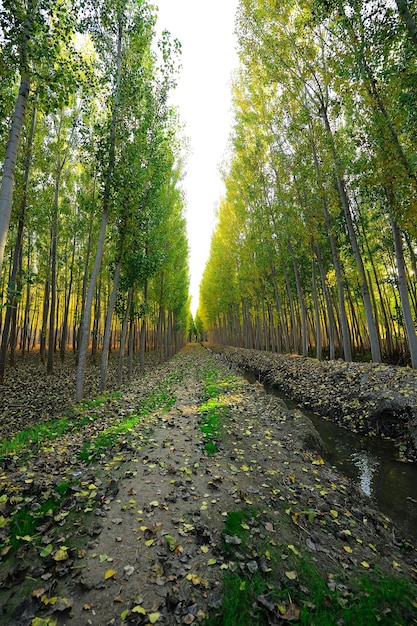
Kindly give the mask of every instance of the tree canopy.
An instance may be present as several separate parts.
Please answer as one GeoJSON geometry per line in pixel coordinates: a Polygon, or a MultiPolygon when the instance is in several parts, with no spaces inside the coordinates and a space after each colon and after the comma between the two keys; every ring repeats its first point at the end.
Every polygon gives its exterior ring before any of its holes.
{"type": "Polygon", "coordinates": [[[416,230],[417,163],[415,157],[415,133],[416,13],[408,2],[350,2],[240,0],[236,29],[239,43],[240,67],[233,86],[235,122],[231,138],[231,159],[224,176],[226,191],[219,208],[218,224],[212,240],[211,252],[201,286],[199,313],[212,340],[243,346],[347,359],[365,358],[417,365],[416,230]]]}
{"type": "Polygon", "coordinates": [[[54,372],[54,359],[59,350],[62,359],[71,348],[78,364],[77,398],[83,397],[84,368],[89,347],[95,360],[100,349],[102,364],[101,386],[105,389],[108,354],[118,344],[122,360],[126,343],[130,364],[134,352],[158,349],[162,359],[182,346],[189,318],[188,301],[188,246],[183,215],[184,203],[181,190],[182,146],[178,116],[169,103],[168,97],[175,84],[181,46],[166,31],[156,43],[154,7],[145,0],[122,0],[79,3],[75,0],[33,0],[16,3],[4,2],[0,12],[2,46],[0,64],[5,69],[0,86],[1,122],[3,173],[0,208],[1,329],[0,380],[4,379],[8,354],[14,366],[17,352],[37,348],[50,373],[54,372]]]}

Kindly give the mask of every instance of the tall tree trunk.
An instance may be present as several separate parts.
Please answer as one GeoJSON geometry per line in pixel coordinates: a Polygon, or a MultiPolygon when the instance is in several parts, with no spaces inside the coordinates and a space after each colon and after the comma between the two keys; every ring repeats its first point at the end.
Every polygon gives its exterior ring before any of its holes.
{"type": "Polygon", "coordinates": [[[57,308],[57,240],[58,218],[58,210],[61,168],[60,158],[58,162],[55,186],[54,203],[51,230],[51,276],[50,280],[51,290],[51,295],[49,317],[48,353],[47,366],[47,373],[52,375],[54,366],[55,338],[55,316],[57,308]]]}
{"type": "MultiPolygon", "coordinates": [[[[84,270],[81,294],[81,317],[77,332],[74,336],[76,355],[76,364],[78,364],[78,359],[79,349],[81,342],[81,337],[83,322],[83,313],[85,309],[89,272],[89,266],[92,244],[92,235],[94,216],[92,211],[91,213],[89,227],[88,239],[87,248],[84,266],[84,270]]],[[[94,198],[95,196],[95,178],[94,180],[94,198]]]]}
{"type": "Polygon", "coordinates": [[[114,92],[114,99],[111,124],[109,158],[103,195],[103,207],[100,232],[93,270],[90,280],[87,298],[83,316],[82,328],[79,352],[76,383],[76,400],[81,401],[84,396],[84,374],[86,357],[89,341],[91,317],[91,311],[95,288],[102,260],[108,216],[115,163],[116,133],[116,128],[119,121],[118,116],[122,59],[123,17],[121,14],[118,21],[118,33],[116,67],[116,76],[114,92]]]}
{"type": "MultiPolygon", "coordinates": [[[[316,334],[316,358],[321,361],[322,358],[322,341],[321,324],[317,288],[316,271],[314,258],[314,254],[312,256],[312,286],[314,306],[315,316],[316,334]]],[[[314,252],[314,244],[312,244],[312,251],[314,252]]]]}
{"type": "Polygon", "coordinates": [[[371,356],[374,362],[381,362],[381,354],[376,320],[374,319],[370,294],[363,261],[356,234],[352,218],[349,201],[347,195],[344,180],[342,176],[333,136],[328,117],[326,107],[322,108],[322,116],[324,124],[330,144],[334,165],[334,170],[338,192],[352,249],[360,277],[360,285],[365,311],[370,342],[371,356]]]}
{"type": "Polygon", "coordinates": [[[130,320],[129,327],[128,350],[128,380],[132,380],[131,379],[133,372],[133,358],[134,350],[135,328],[135,323],[133,315],[132,315],[130,320]]]}
{"type": "Polygon", "coordinates": [[[92,341],[91,354],[92,360],[95,366],[97,360],[98,344],[100,324],[101,314],[101,298],[102,282],[101,276],[96,287],[95,296],[94,312],[94,316],[92,334],[92,341]]]}
{"type": "Polygon", "coordinates": [[[119,356],[118,375],[118,384],[121,385],[123,376],[123,366],[125,351],[125,347],[127,334],[129,323],[129,318],[131,314],[132,303],[133,299],[133,287],[130,287],[128,294],[128,298],[125,315],[123,321],[121,337],[120,344],[119,356]]]}
{"type": "Polygon", "coordinates": [[[145,280],[143,291],[144,307],[144,313],[141,321],[140,338],[139,351],[140,371],[143,372],[145,368],[145,358],[146,336],[146,317],[145,313],[148,296],[148,282],[145,280]]]}
{"type": "Polygon", "coordinates": [[[109,354],[109,349],[111,338],[111,332],[113,317],[116,301],[119,283],[121,267],[121,258],[119,258],[116,265],[112,291],[110,297],[106,319],[105,329],[103,341],[103,345],[101,359],[101,370],[100,391],[103,392],[106,387],[106,378],[109,354]]]}
{"type": "MultiPolygon", "coordinates": [[[[22,338],[21,345],[21,358],[23,362],[25,356],[26,346],[27,344],[27,349],[29,349],[30,334],[29,331],[29,319],[31,296],[31,283],[28,279],[26,287],[26,293],[25,310],[24,317],[22,338]]],[[[30,268],[30,258],[28,252],[28,268],[30,268]]]]}
{"type": "MultiPolygon", "coordinates": [[[[322,261],[320,251],[317,245],[314,243],[314,250],[317,260],[319,269],[323,292],[325,300],[327,313],[329,346],[329,360],[335,360],[335,342],[334,338],[335,332],[335,321],[334,317],[333,306],[330,295],[329,288],[326,282],[326,278],[322,261]]],[[[350,340],[349,342],[349,349],[350,347],[350,340]]],[[[343,301],[344,303],[344,296],[343,301]]],[[[346,317],[346,310],[345,315],[346,317]]]]}
{"type": "Polygon", "coordinates": [[[74,235],[72,243],[72,254],[70,266],[70,275],[68,287],[65,296],[65,300],[64,313],[62,325],[62,332],[60,349],[60,353],[61,361],[63,362],[65,358],[66,347],[68,334],[68,325],[69,311],[72,291],[75,255],[75,245],[76,241],[74,235]]]}
{"type": "Polygon", "coordinates": [[[344,360],[348,362],[352,361],[352,351],[351,340],[347,315],[342,273],[339,255],[337,246],[332,229],[330,213],[328,207],[327,199],[322,182],[322,175],[317,154],[316,145],[313,137],[313,133],[310,134],[312,138],[311,142],[313,153],[314,162],[317,178],[320,184],[321,198],[322,208],[326,226],[327,234],[330,244],[334,269],[335,269],[338,293],[339,313],[343,347],[344,360]]]}
{"type": "Polygon", "coordinates": [[[33,110],[30,130],[27,142],[26,156],[24,168],[23,191],[20,207],[17,234],[13,258],[13,264],[9,284],[10,301],[6,313],[5,323],[3,329],[2,342],[0,350],[0,384],[3,384],[4,378],[7,346],[9,338],[10,324],[12,316],[12,311],[17,307],[17,287],[18,275],[21,269],[23,244],[24,225],[26,212],[29,177],[32,156],[33,140],[36,126],[37,102],[36,100],[33,110]]]}
{"type": "Polygon", "coordinates": [[[14,178],[19,144],[28,102],[30,89],[30,81],[28,73],[24,72],[22,74],[9,137],[4,158],[2,180],[0,192],[0,275],[2,270],[4,255],[11,215],[13,198],[14,178]]]}
{"type": "Polygon", "coordinates": [[[302,289],[300,276],[293,248],[290,241],[288,239],[288,245],[293,265],[295,278],[296,282],[296,286],[301,316],[301,331],[302,353],[303,357],[308,355],[307,332],[307,323],[306,308],[303,294],[302,289]]]}
{"type": "Polygon", "coordinates": [[[283,265],[284,278],[287,290],[288,300],[289,301],[290,317],[292,333],[292,351],[298,354],[298,345],[297,326],[295,316],[294,303],[288,276],[283,265]]]}
{"type": "Polygon", "coordinates": [[[401,18],[405,24],[410,37],[416,47],[417,45],[417,26],[416,22],[413,18],[408,6],[407,0],[395,0],[399,14],[401,18]]]}
{"type": "Polygon", "coordinates": [[[49,310],[50,294],[50,282],[48,278],[45,283],[43,304],[42,319],[42,324],[40,340],[40,352],[41,362],[44,363],[46,362],[46,348],[47,326],[48,314],[49,310]]]}
{"type": "Polygon", "coordinates": [[[412,367],[417,369],[417,336],[411,311],[408,293],[402,242],[400,229],[396,221],[392,220],[391,222],[394,242],[395,254],[398,277],[398,283],[401,302],[405,326],[411,358],[412,367]]]}
{"type": "MultiPolygon", "coordinates": [[[[272,267],[272,273],[274,290],[275,302],[279,318],[279,324],[281,327],[284,340],[286,354],[290,353],[290,344],[287,325],[287,321],[283,310],[277,284],[275,267],[272,267]]],[[[278,338],[279,345],[278,352],[281,352],[280,341],[278,338]]],[[[277,336],[279,339],[279,327],[277,330],[277,336]]]]}

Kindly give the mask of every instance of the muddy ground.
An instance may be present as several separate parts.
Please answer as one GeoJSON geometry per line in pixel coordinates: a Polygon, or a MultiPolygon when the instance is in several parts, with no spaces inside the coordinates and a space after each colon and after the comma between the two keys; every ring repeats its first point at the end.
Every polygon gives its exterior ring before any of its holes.
{"type": "Polygon", "coordinates": [[[277,388],[300,404],[329,419],[353,431],[392,438],[396,443],[399,460],[417,461],[417,370],[406,367],[401,367],[372,363],[348,363],[341,360],[323,361],[297,355],[281,355],[254,350],[224,346],[205,344],[213,351],[224,356],[227,361],[258,376],[260,381],[277,388]]]}
{"type": "MultiPolygon", "coordinates": [[[[99,405],[85,403],[81,410],[85,425],[35,445],[29,442],[17,453],[3,456],[0,473],[0,554],[0,624],[18,626],[65,626],[141,624],[198,624],[210,616],[213,623],[222,624],[222,586],[225,575],[237,570],[249,576],[259,571],[271,576],[271,597],[259,597],[254,613],[264,615],[265,624],[283,624],[298,619],[299,611],[287,589],[300,592],[300,554],[311,560],[331,590],[342,589],[346,603],[356,601],[349,580],[361,572],[403,576],[417,582],[417,552],[410,539],[402,534],[389,519],[373,508],[357,487],[325,463],[320,456],[320,440],[310,421],[298,411],[288,411],[281,400],[266,394],[259,383],[249,384],[229,364],[199,345],[190,345],[168,363],[157,365],[99,405]],[[221,412],[222,424],[216,437],[217,451],[210,456],[200,427],[207,403],[208,379],[220,381],[221,393],[212,399],[221,412]],[[230,511],[248,510],[246,550],[236,535],[224,535],[225,521],[230,511]],[[43,509],[37,526],[26,535],[23,522],[16,548],[14,540],[20,527],[12,524],[13,516],[20,508],[32,516],[43,509]],[[58,509],[48,511],[43,505],[64,485],[68,485],[58,509]],[[90,444],[108,432],[118,435],[96,454],[90,444]],[[260,554],[249,546],[260,537],[271,548],[260,554]],[[123,431],[120,426],[140,413],[142,418],[123,431]],[[270,551],[279,552],[279,558],[271,561],[270,551]],[[227,545],[240,546],[232,553],[227,545]]],[[[412,604],[403,625],[417,623],[412,604]]]]}

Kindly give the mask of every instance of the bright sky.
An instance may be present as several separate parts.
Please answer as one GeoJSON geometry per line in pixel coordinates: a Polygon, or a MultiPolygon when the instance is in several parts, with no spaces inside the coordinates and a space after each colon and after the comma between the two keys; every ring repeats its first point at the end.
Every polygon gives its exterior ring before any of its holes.
{"type": "Polygon", "coordinates": [[[181,64],[182,68],[177,87],[172,95],[171,101],[179,110],[181,120],[185,125],[185,133],[190,143],[190,149],[183,186],[186,196],[187,207],[186,212],[188,237],[190,250],[190,292],[192,296],[191,309],[194,315],[198,305],[200,281],[209,253],[212,230],[215,222],[215,214],[224,189],[219,171],[219,167],[225,158],[228,138],[232,123],[231,112],[231,75],[238,65],[235,47],[234,24],[238,0],[213,0],[206,2],[199,0],[153,0],[158,9],[158,31],[165,29],[182,44],[181,64]]]}

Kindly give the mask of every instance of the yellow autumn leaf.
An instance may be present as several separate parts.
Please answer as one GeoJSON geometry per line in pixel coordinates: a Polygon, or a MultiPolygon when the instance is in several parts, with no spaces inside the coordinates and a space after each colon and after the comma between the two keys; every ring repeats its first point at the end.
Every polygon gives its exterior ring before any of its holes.
{"type": "Polygon", "coordinates": [[[335,518],[339,517],[338,516],[338,512],[335,510],[330,510],[329,513],[335,518]]]}
{"type": "Polygon", "coordinates": [[[63,547],[59,548],[61,549],[56,550],[54,554],[53,555],[53,559],[56,561],[63,561],[68,559],[68,557],[67,548],[63,547]]]}
{"type": "Polygon", "coordinates": [[[152,624],[154,624],[159,620],[160,614],[159,612],[155,612],[148,615],[149,622],[152,624]]]}
{"type": "Polygon", "coordinates": [[[348,553],[352,553],[353,551],[351,547],[347,546],[343,546],[343,550],[348,553]]]}
{"type": "Polygon", "coordinates": [[[189,573],[186,577],[187,580],[191,581],[194,585],[198,585],[202,582],[202,578],[191,573],[189,573]]]}
{"type": "Polygon", "coordinates": [[[136,613],[144,615],[148,614],[147,613],[147,611],[140,605],[136,605],[131,611],[132,613],[136,613]]]}
{"type": "Polygon", "coordinates": [[[204,545],[203,544],[200,548],[200,550],[204,553],[208,553],[209,549],[208,546],[204,545]]]}
{"type": "Polygon", "coordinates": [[[361,564],[364,568],[368,568],[370,567],[369,563],[365,562],[367,561],[362,561],[361,564]]]}
{"type": "Polygon", "coordinates": [[[249,471],[250,468],[246,465],[244,463],[241,467],[242,471],[246,471],[245,472],[249,471]]]}
{"type": "Polygon", "coordinates": [[[288,549],[292,551],[297,557],[300,553],[294,546],[295,545],[287,545],[288,549]]]}
{"type": "Polygon", "coordinates": [[[183,526],[183,530],[186,532],[190,532],[194,530],[194,525],[188,523],[184,523],[183,526]]]}
{"type": "Polygon", "coordinates": [[[9,522],[9,519],[4,517],[5,516],[0,515],[0,529],[5,527],[4,526],[9,522]]]}
{"type": "Polygon", "coordinates": [[[292,570],[293,571],[289,571],[285,572],[286,577],[291,580],[295,580],[297,579],[297,575],[296,571],[292,570]]]}
{"type": "Polygon", "coordinates": [[[53,618],[50,617],[46,618],[42,618],[36,617],[31,621],[31,626],[56,626],[57,624],[57,620],[53,618]]]}
{"type": "Polygon", "coordinates": [[[212,565],[213,565],[217,563],[217,559],[213,558],[207,561],[207,565],[211,566],[212,565]]]}
{"type": "Polygon", "coordinates": [[[117,573],[116,570],[112,569],[108,569],[105,573],[104,577],[105,579],[106,580],[115,577],[116,573],[117,573]]]}
{"type": "Polygon", "coordinates": [[[55,605],[58,599],[58,596],[49,597],[45,595],[44,594],[41,598],[42,603],[46,605],[51,605],[51,606],[55,605]]]}
{"type": "Polygon", "coordinates": [[[150,540],[145,541],[145,546],[148,547],[152,546],[154,542],[154,539],[150,539],[150,540]]]}

